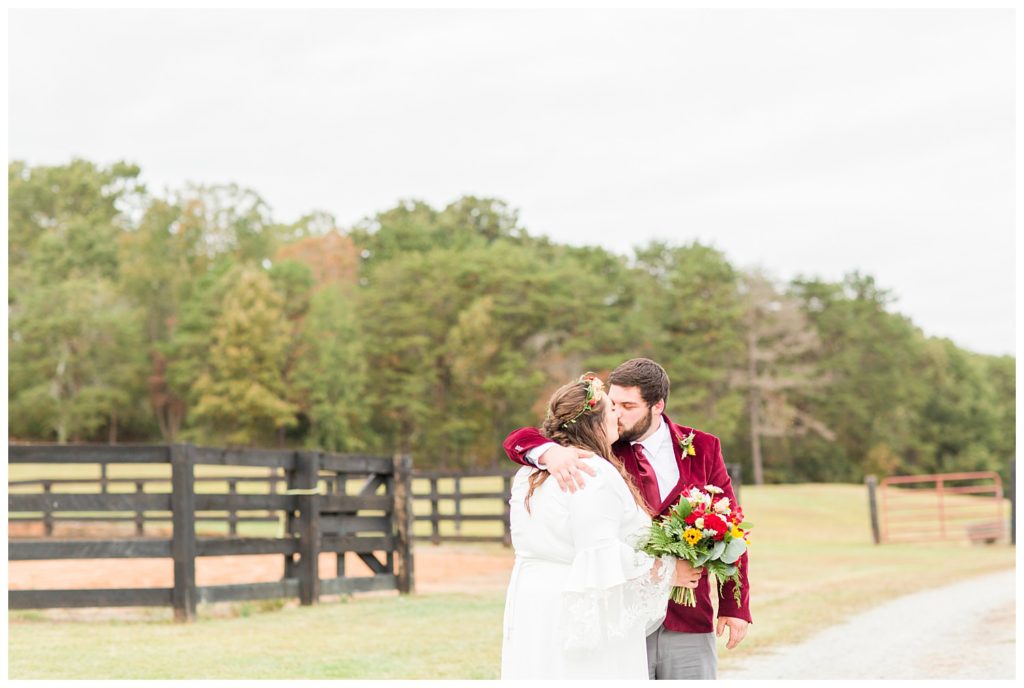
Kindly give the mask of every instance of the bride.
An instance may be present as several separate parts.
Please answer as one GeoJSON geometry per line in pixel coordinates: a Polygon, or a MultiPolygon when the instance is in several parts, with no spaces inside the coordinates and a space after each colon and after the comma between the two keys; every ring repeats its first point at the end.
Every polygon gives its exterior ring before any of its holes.
{"type": "Polygon", "coordinates": [[[634,543],[650,529],[651,519],[635,485],[612,451],[611,445],[618,437],[618,413],[596,376],[588,374],[556,391],[550,401],[542,432],[554,442],[595,452],[587,461],[598,473],[588,481],[587,489],[571,493],[561,491],[546,471],[524,466],[516,475],[511,492],[511,534],[516,557],[506,598],[501,679],[544,678],[615,678],[648,679],[645,636],[663,622],[672,585],[695,588],[698,578],[685,573],[672,557],[656,559],[634,549],[634,543]]]}

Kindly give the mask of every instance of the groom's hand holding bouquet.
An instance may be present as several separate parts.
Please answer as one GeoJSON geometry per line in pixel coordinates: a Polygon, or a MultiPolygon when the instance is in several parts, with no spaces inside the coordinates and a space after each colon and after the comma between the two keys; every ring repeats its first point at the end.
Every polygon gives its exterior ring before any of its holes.
{"type": "MultiPolygon", "coordinates": [[[[687,561],[695,568],[705,568],[717,576],[720,593],[726,580],[733,581],[735,602],[740,603],[741,585],[737,562],[748,547],[748,532],[753,525],[744,521],[742,510],[736,505],[731,504],[729,498],[722,496],[723,490],[715,485],[707,485],[702,489],[694,486],[685,490],[679,502],[661,519],[653,522],[647,539],[639,548],[655,557],[670,555],[687,561]]],[[[671,597],[673,601],[688,606],[696,606],[694,591],[688,587],[673,587],[671,597]]]]}

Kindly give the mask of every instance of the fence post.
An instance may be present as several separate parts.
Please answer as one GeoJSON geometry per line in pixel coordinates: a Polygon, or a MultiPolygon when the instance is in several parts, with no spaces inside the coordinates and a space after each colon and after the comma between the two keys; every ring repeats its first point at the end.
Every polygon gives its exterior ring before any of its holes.
{"type": "MultiPolygon", "coordinates": [[[[320,531],[319,502],[317,494],[300,494],[297,498],[299,516],[297,520],[300,559],[298,563],[296,572],[299,578],[300,604],[306,606],[315,604],[318,600],[320,587],[319,570],[320,531]]],[[[293,487],[304,490],[311,490],[318,487],[320,456],[318,452],[296,452],[296,473],[293,487]]]]}
{"type": "Polygon", "coordinates": [[[880,544],[880,533],[878,517],[877,499],[876,499],[877,477],[869,474],[866,478],[866,483],[868,492],[871,525],[874,544],[880,544]]]}
{"type": "MultiPolygon", "coordinates": [[[[334,494],[342,496],[347,495],[347,476],[343,473],[337,473],[334,488],[334,494]]],[[[336,577],[341,578],[345,577],[346,570],[345,565],[345,551],[336,552],[336,577]]]]}
{"type": "Polygon", "coordinates": [[[946,524],[944,498],[944,481],[940,476],[937,480],[937,501],[940,529],[940,539],[945,539],[946,535],[946,524]]]}
{"type": "Polygon", "coordinates": [[[237,536],[238,517],[238,513],[235,508],[234,497],[237,493],[237,480],[228,479],[229,508],[228,517],[229,535],[233,536],[237,536]]]}
{"type": "Polygon", "coordinates": [[[197,549],[195,526],[195,488],[193,445],[176,444],[171,446],[170,451],[172,470],[172,550],[174,573],[174,586],[172,594],[175,621],[182,622],[194,621],[196,614],[197,595],[195,573],[195,561],[197,549]]]}
{"type": "MultiPolygon", "coordinates": [[[[43,516],[44,534],[47,536],[53,536],[54,524],[53,514],[51,510],[52,500],[47,499],[45,503],[45,509],[43,516]]],[[[44,494],[48,495],[51,493],[52,483],[47,480],[43,480],[43,488],[44,494]]]]}
{"type": "MultiPolygon", "coordinates": [[[[287,508],[284,512],[284,536],[287,538],[295,538],[295,525],[294,510],[287,508]]],[[[290,554],[284,554],[284,567],[283,578],[287,579],[296,577],[294,555],[290,554]]],[[[284,476],[285,490],[291,488],[294,480],[295,470],[282,469],[284,476]]],[[[271,492],[274,494],[280,494],[279,486],[280,480],[276,469],[271,469],[274,474],[271,484],[271,492]]]]}
{"type": "Polygon", "coordinates": [[[396,548],[398,555],[397,583],[399,592],[405,594],[411,593],[414,588],[413,558],[412,551],[413,523],[412,492],[412,459],[407,455],[395,456],[393,461],[395,482],[394,511],[397,528],[397,537],[396,548]]]}
{"type": "Polygon", "coordinates": [[[430,487],[431,523],[431,540],[432,544],[436,545],[440,544],[439,510],[438,487],[438,477],[431,477],[429,480],[430,487]]]}
{"type": "MultiPolygon", "coordinates": [[[[135,531],[137,536],[144,536],[144,523],[145,517],[143,509],[138,509],[135,513],[135,531]]],[[[136,488],[136,494],[140,495],[144,493],[144,481],[140,480],[135,482],[136,488]]]]}
{"type": "Polygon", "coordinates": [[[1015,469],[1016,459],[1014,458],[1010,465],[1009,486],[1011,506],[1010,537],[1010,543],[1015,546],[1016,516],[1016,496],[1015,469]]]}
{"type": "Polygon", "coordinates": [[[742,483],[742,464],[738,463],[727,464],[727,474],[729,475],[735,499],[737,504],[741,504],[740,497],[740,491],[742,483]]]}
{"type": "Polygon", "coordinates": [[[510,514],[511,510],[510,497],[513,476],[507,475],[503,477],[503,482],[505,498],[503,505],[503,545],[507,547],[511,546],[511,531],[510,514]]]}
{"type": "Polygon", "coordinates": [[[462,531],[462,512],[461,507],[462,503],[461,498],[462,493],[461,488],[461,476],[456,475],[454,478],[453,491],[454,517],[454,522],[455,532],[461,535],[462,531]]]}

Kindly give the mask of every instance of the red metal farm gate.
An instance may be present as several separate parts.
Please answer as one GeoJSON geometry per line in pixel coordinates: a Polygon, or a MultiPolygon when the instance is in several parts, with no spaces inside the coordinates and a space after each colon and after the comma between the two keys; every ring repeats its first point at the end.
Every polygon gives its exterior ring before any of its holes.
{"type": "Polygon", "coordinates": [[[901,542],[919,542],[939,540],[965,540],[993,542],[1004,538],[1007,534],[1003,488],[1000,476],[994,472],[963,472],[943,474],[889,477],[879,483],[880,529],[880,541],[884,543],[901,542]]]}

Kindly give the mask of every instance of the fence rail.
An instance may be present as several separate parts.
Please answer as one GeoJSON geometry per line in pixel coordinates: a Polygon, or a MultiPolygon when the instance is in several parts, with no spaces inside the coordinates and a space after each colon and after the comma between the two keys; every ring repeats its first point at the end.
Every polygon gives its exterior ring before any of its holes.
{"type": "MultiPolygon", "coordinates": [[[[415,520],[422,523],[429,523],[429,533],[420,532],[414,536],[416,540],[428,540],[433,544],[444,542],[499,542],[507,546],[511,546],[511,531],[509,497],[516,470],[482,469],[467,470],[418,470],[413,472],[414,499],[421,509],[415,520]],[[467,523],[501,523],[501,528],[490,535],[463,534],[463,525],[467,523]],[[463,507],[465,502],[491,502],[500,501],[500,505],[493,505],[492,513],[466,513],[463,507]],[[450,481],[453,485],[451,491],[440,490],[441,481],[450,481]],[[441,509],[442,502],[451,503],[453,510],[449,514],[441,509]],[[474,489],[467,489],[467,482],[485,482],[474,489]],[[473,480],[487,478],[491,481],[473,480]],[[500,490],[494,489],[500,483],[500,490]],[[452,528],[442,528],[446,524],[452,528]]],[[[735,495],[739,501],[741,483],[741,464],[726,464],[735,495]]]]}
{"type": "Polygon", "coordinates": [[[413,536],[418,540],[428,540],[435,545],[443,542],[499,542],[507,546],[511,546],[510,513],[508,500],[515,471],[485,470],[459,471],[441,470],[412,472],[418,487],[427,486],[427,491],[414,490],[413,497],[422,506],[427,507],[427,512],[414,517],[416,521],[429,523],[430,533],[413,536]],[[464,513],[463,504],[468,500],[501,501],[500,513],[486,514],[464,513]],[[464,534],[461,527],[466,523],[482,523],[500,522],[501,528],[494,535],[464,534]],[[489,485],[482,491],[466,490],[466,478],[490,478],[496,485],[500,480],[501,490],[496,490],[489,485]],[[452,482],[452,490],[448,492],[438,489],[442,480],[452,482]],[[441,502],[452,502],[452,513],[444,513],[441,508],[441,502]],[[454,533],[442,532],[442,523],[453,525],[454,533]]]}
{"type": "MultiPolygon", "coordinates": [[[[10,498],[10,511],[29,512],[9,516],[9,521],[43,522],[45,536],[53,535],[55,522],[129,522],[134,524],[136,536],[145,536],[145,525],[153,523],[171,523],[170,502],[165,505],[159,499],[170,499],[170,492],[156,491],[154,487],[170,487],[171,477],[148,477],[114,478],[107,475],[107,464],[100,464],[100,478],[40,478],[8,481],[10,498]],[[87,507],[79,511],[133,511],[131,515],[106,514],[99,516],[73,513],[67,500],[68,493],[53,491],[54,486],[98,486],[99,493],[88,493],[86,496],[115,495],[119,498],[141,495],[146,497],[134,502],[111,502],[121,504],[125,508],[107,509],[87,507]],[[110,486],[134,486],[134,492],[111,491],[110,486]],[[13,491],[33,488],[42,492],[21,493],[13,491]],[[30,512],[43,512],[41,518],[30,512]]],[[[293,508],[293,502],[286,499],[272,500],[261,494],[246,494],[239,492],[239,485],[251,484],[268,488],[271,494],[278,494],[288,479],[282,468],[268,467],[270,471],[266,476],[210,476],[193,478],[197,486],[214,486],[227,485],[227,494],[218,494],[212,502],[208,494],[199,493],[199,509],[205,511],[224,510],[223,514],[207,513],[198,518],[198,522],[226,522],[229,535],[238,535],[238,524],[280,522],[281,516],[274,511],[293,508]],[[242,513],[265,509],[266,514],[242,513]]],[[[366,509],[381,508],[387,497],[373,497],[359,501],[354,498],[346,506],[366,509]]],[[[335,489],[335,478],[320,476],[327,489],[326,501],[335,489]]],[[[354,457],[352,468],[364,469],[368,464],[363,457],[354,457]]],[[[79,499],[82,495],[71,495],[72,499],[87,504],[79,499]]],[[[261,460],[258,465],[266,467],[261,460]]],[[[96,503],[105,503],[101,498],[96,503]]]]}
{"type": "Polygon", "coordinates": [[[298,451],[220,449],[187,445],[88,447],[65,445],[8,445],[10,464],[100,464],[100,480],[48,479],[10,482],[11,488],[42,488],[40,493],[8,493],[9,519],[43,522],[47,539],[9,539],[9,561],[34,560],[155,557],[173,559],[174,587],[64,590],[8,590],[9,609],[97,606],[172,606],[178,621],[194,620],[197,603],[289,597],[298,597],[303,605],[315,604],[321,595],[394,589],[407,594],[414,588],[411,536],[411,459],[298,451]],[[285,572],[281,581],[205,586],[196,585],[195,561],[198,556],[273,554],[284,556],[285,572]],[[97,540],[51,538],[55,521],[86,520],[132,520],[139,535],[149,521],[171,521],[171,537],[97,540]],[[170,478],[109,478],[109,464],[170,464],[170,478]],[[266,477],[196,477],[195,468],[200,465],[259,467],[271,469],[266,477]],[[285,525],[282,537],[237,537],[238,522],[276,520],[285,525]],[[198,537],[196,521],[227,520],[230,537],[198,537]],[[369,567],[372,576],[345,576],[344,553],[352,552],[369,567]],[[338,559],[337,577],[321,579],[318,561],[321,552],[335,553],[338,559]],[[54,485],[82,486],[89,483],[99,486],[99,492],[54,492],[54,485]],[[267,492],[243,494],[236,487],[245,482],[264,483],[267,492]],[[170,492],[148,493],[144,488],[157,482],[170,486],[170,492]],[[197,485],[213,488],[213,484],[228,485],[227,492],[197,492],[197,485]],[[110,487],[134,483],[135,492],[110,491],[110,487]],[[346,488],[352,481],[360,481],[355,495],[346,488]],[[248,510],[266,512],[256,516],[239,513],[248,510]]]}
{"type": "Polygon", "coordinates": [[[888,477],[879,482],[873,475],[866,478],[873,538],[876,544],[944,540],[968,540],[978,542],[994,542],[1007,536],[1002,480],[996,472],[962,472],[956,473],[888,477]]]}

